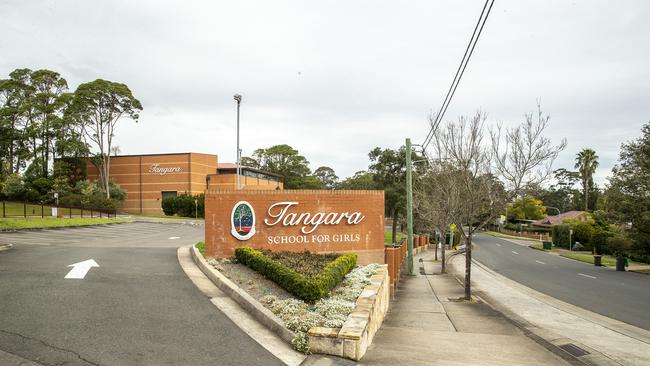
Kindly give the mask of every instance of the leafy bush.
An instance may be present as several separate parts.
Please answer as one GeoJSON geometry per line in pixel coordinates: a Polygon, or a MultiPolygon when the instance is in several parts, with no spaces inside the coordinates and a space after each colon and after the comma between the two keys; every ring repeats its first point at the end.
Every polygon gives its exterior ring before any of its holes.
{"type": "Polygon", "coordinates": [[[591,244],[593,237],[596,232],[596,230],[593,224],[586,222],[577,222],[573,227],[573,236],[572,240],[575,242],[579,242],[583,245],[585,250],[591,250],[591,244]]]}
{"type": "Polygon", "coordinates": [[[205,243],[204,241],[200,241],[195,245],[196,247],[202,255],[204,258],[205,256],[205,243]]]}
{"type": "Polygon", "coordinates": [[[280,262],[267,256],[263,252],[247,247],[240,247],[235,250],[235,256],[237,260],[265,276],[292,294],[308,302],[313,302],[327,295],[336,285],[342,281],[345,276],[356,264],[357,257],[356,254],[350,253],[342,255],[329,263],[321,273],[314,277],[307,277],[289,268],[280,262]]]}
{"type": "Polygon", "coordinates": [[[569,248],[570,225],[566,224],[560,224],[558,225],[552,225],[552,235],[553,241],[556,246],[564,247],[569,248]]]}
{"type": "Polygon", "coordinates": [[[606,230],[596,230],[592,237],[591,244],[595,251],[597,255],[609,254],[609,250],[607,246],[607,242],[610,237],[615,234],[611,232],[606,230]]]}
{"type": "Polygon", "coordinates": [[[164,213],[169,216],[176,215],[186,217],[195,217],[198,213],[198,217],[204,217],[205,195],[201,194],[194,196],[184,193],[176,197],[170,197],[162,199],[161,205],[164,213]],[[197,200],[197,204],[195,204],[195,200],[197,200]]]}
{"type": "Polygon", "coordinates": [[[608,238],[607,243],[609,249],[615,257],[626,257],[629,253],[629,251],[632,245],[632,240],[623,235],[616,235],[608,238]]]}

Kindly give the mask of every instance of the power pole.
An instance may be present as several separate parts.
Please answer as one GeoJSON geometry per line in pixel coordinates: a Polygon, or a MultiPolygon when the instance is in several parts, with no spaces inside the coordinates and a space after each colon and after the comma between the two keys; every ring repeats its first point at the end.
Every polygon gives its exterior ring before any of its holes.
{"type": "Polygon", "coordinates": [[[406,181],[407,215],[407,243],[408,247],[407,262],[409,275],[414,275],[413,268],[414,267],[413,260],[413,215],[412,210],[413,206],[412,197],[412,168],[411,155],[412,147],[410,138],[406,138],[406,181]]]}

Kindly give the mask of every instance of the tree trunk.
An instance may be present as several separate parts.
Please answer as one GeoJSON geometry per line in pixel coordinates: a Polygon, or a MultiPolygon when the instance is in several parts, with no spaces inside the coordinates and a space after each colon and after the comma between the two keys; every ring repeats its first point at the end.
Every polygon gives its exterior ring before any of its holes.
{"type": "Polygon", "coordinates": [[[396,243],[397,217],[396,209],[393,208],[391,213],[392,219],[393,217],[392,228],[392,243],[396,243]]]}
{"type": "Polygon", "coordinates": [[[465,255],[466,253],[465,276],[465,300],[471,300],[471,250],[472,236],[470,233],[466,238],[466,250],[465,255]]]}
{"type": "Polygon", "coordinates": [[[446,243],[445,245],[446,239],[446,233],[445,231],[441,231],[440,235],[441,235],[437,243],[436,244],[436,252],[437,250],[438,243],[442,243],[440,244],[441,248],[441,257],[442,261],[441,270],[441,274],[447,273],[446,272],[446,264],[445,251],[446,243]]]}
{"type": "Polygon", "coordinates": [[[588,183],[585,179],[585,181],[583,181],[584,192],[585,202],[585,211],[588,211],[588,183]]]}
{"type": "Polygon", "coordinates": [[[110,199],[109,179],[109,172],[110,156],[105,156],[104,167],[105,188],[106,192],[106,199],[110,199]]]}

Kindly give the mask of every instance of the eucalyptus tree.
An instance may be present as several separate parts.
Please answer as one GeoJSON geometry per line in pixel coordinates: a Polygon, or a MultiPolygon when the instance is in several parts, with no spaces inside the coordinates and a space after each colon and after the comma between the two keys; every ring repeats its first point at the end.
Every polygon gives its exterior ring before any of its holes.
{"type": "Polygon", "coordinates": [[[593,176],[599,164],[598,161],[598,157],[595,151],[589,148],[585,148],[576,155],[575,163],[575,167],[579,172],[582,184],[584,197],[584,208],[586,212],[588,209],[588,202],[590,188],[593,183],[593,176]]]}
{"type": "Polygon", "coordinates": [[[90,141],[99,152],[94,162],[98,167],[100,181],[106,197],[110,199],[109,179],[110,175],[110,153],[113,146],[113,140],[118,122],[125,118],[138,122],[139,112],[143,109],[141,103],[133,95],[127,85],[120,83],[97,79],[97,80],[79,85],[75,92],[69,107],[69,118],[76,122],[82,131],[83,137],[90,141]]]}

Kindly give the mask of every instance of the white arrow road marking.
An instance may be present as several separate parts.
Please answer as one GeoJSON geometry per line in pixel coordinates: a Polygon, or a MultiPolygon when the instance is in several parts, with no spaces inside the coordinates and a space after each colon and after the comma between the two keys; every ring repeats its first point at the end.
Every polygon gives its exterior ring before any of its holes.
{"type": "Polygon", "coordinates": [[[515,251],[512,251],[513,254],[519,254],[515,251]]]}
{"type": "Polygon", "coordinates": [[[579,275],[593,279],[596,279],[597,277],[592,276],[580,273],[577,274],[579,275]]]}
{"type": "Polygon", "coordinates": [[[538,260],[537,260],[534,262],[544,265],[545,263],[538,260]]]}
{"type": "Polygon", "coordinates": [[[65,277],[65,279],[83,279],[92,267],[100,267],[92,258],[88,260],[69,265],[68,267],[74,267],[68,273],[65,277]]]}
{"type": "Polygon", "coordinates": [[[495,244],[500,247],[502,245],[497,243],[495,244]]]}
{"type": "Polygon", "coordinates": [[[178,239],[181,237],[172,236],[174,237],[170,237],[167,239],[172,240],[178,239]]]}

